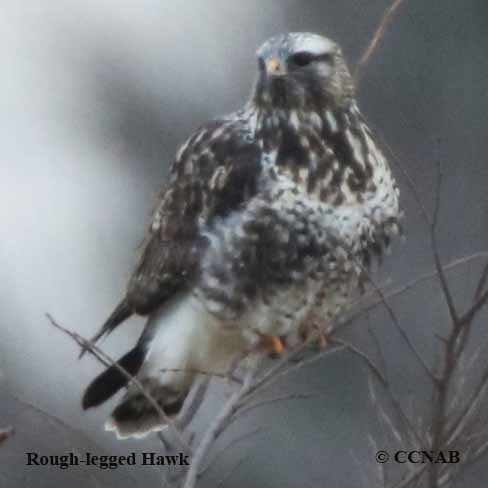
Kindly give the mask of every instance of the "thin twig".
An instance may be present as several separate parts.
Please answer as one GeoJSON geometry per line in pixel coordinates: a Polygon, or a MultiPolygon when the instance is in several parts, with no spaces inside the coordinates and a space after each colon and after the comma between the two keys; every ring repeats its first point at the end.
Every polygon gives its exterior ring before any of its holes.
{"type": "Polygon", "coordinates": [[[408,473],[405,477],[392,487],[393,488],[408,488],[413,485],[410,484],[414,482],[424,473],[427,467],[426,463],[419,468],[408,473]]]}
{"type": "MultiPolygon", "coordinates": [[[[388,300],[395,298],[403,294],[412,289],[417,285],[421,283],[437,277],[439,272],[435,270],[424,274],[391,291],[383,290],[384,297],[388,300]]],[[[372,303],[362,307],[356,312],[350,316],[346,320],[334,327],[334,333],[351,325],[360,317],[368,312],[373,310],[383,303],[383,300],[380,298],[372,303]]],[[[443,266],[445,272],[450,271],[458,267],[469,263],[473,261],[488,257],[488,252],[480,252],[461,258],[457,259],[443,266]]],[[[352,304],[350,308],[354,308],[359,305],[363,301],[363,297],[356,302],[352,304]]]]}
{"type": "Polygon", "coordinates": [[[191,397],[187,398],[184,403],[182,410],[179,414],[177,420],[176,418],[176,423],[180,430],[183,432],[191,422],[203,402],[205,398],[206,393],[208,390],[209,382],[207,378],[203,381],[199,382],[196,388],[192,388],[191,397]]]}
{"type": "MultiPolygon", "coordinates": [[[[25,407],[40,415],[49,422],[61,428],[71,435],[67,439],[70,439],[74,434],[78,439],[82,439],[90,444],[97,449],[97,452],[102,453],[106,452],[105,449],[100,446],[83,432],[75,428],[56,415],[45,410],[36,404],[29,401],[14,394],[10,393],[10,396],[24,407],[25,407]]],[[[138,481],[130,474],[126,474],[134,484],[134,486],[139,485],[138,481]]],[[[99,487],[99,481],[93,473],[89,473],[89,475],[96,483],[99,487]]],[[[75,450],[75,444],[73,444],[71,449],[75,450]]]]}
{"type": "Polygon", "coordinates": [[[165,413],[154,398],[150,395],[138,379],[134,377],[117,362],[111,358],[99,348],[80,335],[68,329],[56,322],[50,314],[46,314],[46,316],[52,325],[57,329],[61,331],[73,339],[79,345],[87,350],[87,352],[106,364],[114,367],[130,382],[141,392],[161,418],[164,423],[168,425],[181,447],[186,452],[191,453],[191,450],[170,418],[165,413]]]}
{"type": "Polygon", "coordinates": [[[201,369],[187,368],[163,368],[158,371],[162,372],[191,373],[209,377],[222,379],[227,381],[231,381],[239,384],[243,384],[241,380],[230,374],[226,374],[217,372],[200,370],[201,369]]]}
{"type": "Polygon", "coordinates": [[[404,410],[400,402],[393,392],[388,379],[388,375],[386,365],[386,361],[381,346],[377,337],[373,330],[369,329],[370,335],[371,335],[377,350],[384,373],[384,382],[381,382],[393,408],[397,415],[408,429],[411,435],[419,445],[423,445],[423,439],[410,419],[404,410]]]}
{"type": "Polygon", "coordinates": [[[318,352],[311,357],[292,364],[289,368],[283,369],[286,364],[291,363],[295,357],[305,350],[309,346],[304,343],[284,358],[275,366],[271,368],[257,381],[255,383],[246,397],[246,402],[258,395],[263,389],[268,388],[273,384],[284,377],[316,362],[326,356],[340,351],[344,349],[344,347],[327,348],[326,350],[318,352]]]}
{"type": "MultiPolygon", "coordinates": [[[[385,487],[386,485],[386,476],[385,467],[383,463],[377,463],[378,475],[381,486],[385,487]]],[[[368,440],[371,445],[372,449],[373,447],[373,452],[378,452],[378,446],[373,436],[369,435],[368,436],[368,440]]]]}
{"type": "Polygon", "coordinates": [[[472,321],[475,316],[485,305],[488,301],[488,290],[486,290],[475,302],[469,310],[459,320],[460,326],[466,325],[472,321]]]}
{"type": "Polygon", "coordinates": [[[481,396],[488,385],[488,369],[486,369],[477,385],[474,389],[472,394],[465,403],[465,407],[460,414],[451,424],[447,429],[446,438],[446,444],[450,444],[454,442],[459,435],[461,435],[463,427],[469,419],[471,414],[477,407],[481,396]]]}
{"type": "Polygon", "coordinates": [[[356,66],[355,75],[355,79],[358,80],[361,72],[366,66],[377,49],[385,33],[387,26],[392,20],[395,13],[404,1],[402,0],[395,0],[389,8],[385,12],[370,42],[366,48],[359,61],[356,66]]]}
{"type": "Polygon", "coordinates": [[[369,375],[369,379],[368,383],[370,396],[372,405],[379,419],[383,424],[387,426],[389,430],[397,440],[398,444],[402,446],[402,448],[406,448],[408,446],[403,445],[403,439],[399,429],[395,424],[392,418],[386,410],[382,402],[378,398],[377,394],[376,394],[372,375],[369,375]]]}
{"type": "Polygon", "coordinates": [[[212,459],[198,474],[198,478],[203,477],[215,464],[220,457],[225,453],[226,453],[234,447],[244,441],[247,440],[264,431],[264,429],[260,426],[235,438],[228,443],[214,455],[212,459]]]}
{"type": "Polygon", "coordinates": [[[10,393],[9,395],[17,402],[23,406],[39,414],[49,421],[67,431],[80,437],[96,446],[99,450],[103,451],[103,449],[84,433],[70,425],[62,419],[54,414],[47,411],[38,405],[18,396],[14,394],[10,393]]]}
{"type": "Polygon", "coordinates": [[[439,250],[437,242],[437,225],[440,206],[441,189],[442,185],[443,175],[440,163],[437,164],[437,180],[435,198],[435,203],[433,215],[429,228],[431,248],[436,268],[441,286],[452,321],[455,325],[458,321],[458,316],[453,297],[441,262],[439,250]]]}
{"type": "Polygon", "coordinates": [[[313,397],[313,394],[308,394],[290,393],[292,394],[287,394],[268,399],[263,400],[252,404],[244,408],[239,409],[233,416],[233,420],[247,414],[252,411],[265,406],[276,403],[297,400],[309,399],[313,397]]]}
{"type": "MultiPolygon", "coordinates": [[[[444,344],[443,366],[435,386],[432,416],[432,434],[431,449],[436,452],[444,447],[449,396],[452,380],[459,361],[459,353],[456,348],[458,339],[463,332],[463,326],[468,323],[461,322],[441,263],[436,234],[442,182],[442,171],[439,163],[437,167],[437,180],[434,212],[429,229],[431,248],[436,268],[439,274],[439,280],[451,319],[451,330],[447,339],[444,344]]],[[[440,469],[435,463],[430,463],[428,472],[430,488],[435,488],[439,487],[440,469]]],[[[464,340],[467,340],[467,333],[464,340]]]]}
{"type": "Polygon", "coordinates": [[[352,353],[360,358],[369,368],[376,378],[382,385],[386,385],[387,381],[384,375],[368,356],[360,350],[351,344],[341,339],[329,339],[329,342],[334,343],[343,347],[352,353]]]}
{"type": "Polygon", "coordinates": [[[488,263],[487,263],[484,268],[478,283],[474,296],[474,300],[479,300],[488,280],[488,263]]]}
{"type": "Polygon", "coordinates": [[[407,345],[409,349],[417,359],[427,376],[428,376],[435,384],[438,380],[431,369],[413,343],[401,325],[393,309],[389,303],[384,293],[376,284],[370,276],[368,272],[364,270],[365,274],[379,296],[391,319],[397,330],[400,334],[407,345]]]}
{"type": "Polygon", "coordinates": [[[194,453],[190,467],[186,475],[183,488],[194,488],[197,480],[198,474],[201,468],[201,465],[211,445],[215,439],[221,427],[234,412],[235,408],[240,401],[249,391],[253,383],[254,373],[251,369],[245,376],[242,387],[235,392],[228,400],[218,414],[213,420],[204,434],[199,444],[194,453]]]}
{"type": "Polygon", "coordinates": [[[227,480],[236,472],[238,468],[242,466],[251,456],[251,454],[247,454],[249,455],[246,455],[234,465],[234,466],[220,481],[217,485],[216,488],[222,488],[227,480]]]}

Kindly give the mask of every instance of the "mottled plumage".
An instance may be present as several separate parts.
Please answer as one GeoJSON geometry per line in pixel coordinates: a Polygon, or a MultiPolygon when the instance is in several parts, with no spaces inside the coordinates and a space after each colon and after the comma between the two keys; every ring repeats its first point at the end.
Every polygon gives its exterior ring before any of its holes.
{"type": "MultiPolygon", "coordinates": [[[[259,342],[263,336],[295,336],[310,313],[331,321],[351,299],[372,251],[378,253],[398,229],[399,212],[398,191],[387,163],[356,104],[352,80],[338,45],[325,38],[309,33],[292,33],[270,39],[258,50],[259,72],[253,93],[244,109],[202,126],[179,148],[169,181],[160,192],[140,257],[124,298],[95,339],[110,331],[133,313],[150,316],[138,346],[120,361],[142,381],[169,415],[177,413],[193,381],[195,369],[224,373],[237,353],[259,342]]],[[[113,415],[108,427],[116,430],[120,436],[137,435],[163,427],[155,411],[132,385],[113,415]]],[[[85,408],[100,404],[127,383],[113,367],[90,384],[82,400],[85,408]]]]}

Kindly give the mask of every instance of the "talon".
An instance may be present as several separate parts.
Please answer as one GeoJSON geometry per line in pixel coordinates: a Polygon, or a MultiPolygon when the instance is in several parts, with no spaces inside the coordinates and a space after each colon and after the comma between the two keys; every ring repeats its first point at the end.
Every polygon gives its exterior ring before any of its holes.
{"type": "Polygon", "coordinates": [[[326,334],[322,331],[319,331],[318,337],[317,338],[317,342],[318,348],[322,351],[326,349],[328,345],[328,342],[326,334]]]}
{"type": "Polygon", "coordinates": [[[323,329],[318,324],[318,323],[313,321],[303,325],[299,335],[304,343],[309,343],[317,346],[321,350],[326,349],[328,345],[328,341],[327,336],[323,329]]]}
{"type": "Polygon", "coordinates": [[[318,328],[316,324],[312,322],[312,323],[303,324],[300,331],[300,337],[303,343],[306,343],[313,342],[317,339],[316,334],[318,328]]]}

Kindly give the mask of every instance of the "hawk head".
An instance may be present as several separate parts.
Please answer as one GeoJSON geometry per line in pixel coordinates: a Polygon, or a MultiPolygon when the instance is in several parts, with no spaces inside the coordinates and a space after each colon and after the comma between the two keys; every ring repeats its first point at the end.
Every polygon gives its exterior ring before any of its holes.
{"type": "Polygon", "coordinates": [[[287,33],[272,38],[265,42],[257,51],[259,74],[254,93],[254,102],[259,105],[286,109],[314,107],[325,107],[338,108],[346,106],[350,103],[354,95],[354,89],[352,79],[344,60],[339,46],[331,40],[316,34],[308,33],[287,33]]]}

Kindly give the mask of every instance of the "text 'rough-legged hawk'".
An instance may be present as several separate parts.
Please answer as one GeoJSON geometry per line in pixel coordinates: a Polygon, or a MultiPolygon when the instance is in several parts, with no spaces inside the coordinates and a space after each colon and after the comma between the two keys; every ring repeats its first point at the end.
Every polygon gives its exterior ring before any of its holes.
{"type": "MultiPolygon", "coordinates": [[[[371,252],[379,252],[397,232],[400,215],[397,188],[388,165],[356,103],[353,82],[338,45],[323,36],[307,33],[290,33],[269,39],[257,52],[259,71],[252,95],[243,109],[202,126],[178,149],[168,183],[161,189],[137,265],[128,285],[126,295],[93,340],[109,333],[133,314],[149,317],[138,344],[118,361],[120,365],[137,378],[168,415],[177,415],[198,371],[225,373],[239,353],[265,342],[279,348],[281,338],[295,335],[310,314],[330,320],[352,299],[371,252]]],[[[120,437],[137,436],[163,428],[161,417],[134,385],[128,385],[128,391],[112,413],[106,428],[116,431],[120,437]]],[[[127,384],[126,378],[112,365],[89,385],[82,400],[84,409],[99,405],[127,384]]]]}

